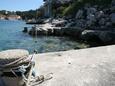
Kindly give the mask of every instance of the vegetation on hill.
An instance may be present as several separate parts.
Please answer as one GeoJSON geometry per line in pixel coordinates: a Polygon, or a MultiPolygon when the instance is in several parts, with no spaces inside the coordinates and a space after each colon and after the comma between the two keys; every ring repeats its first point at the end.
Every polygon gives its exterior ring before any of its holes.
{"type": "Polygon", "coordinates": [[[109,4],[110,6],[110,4],[112,0],[78,0],[80,1],[76,0],[66,8],[64,9],[62,13],[63,13],[63,16],[67,16],[70,15],[75,16],[76,13],[78,9],[83,8],[84,5],[87,4],[94,5],[98,5],[103,7],[107,7],[109,4]]]}
{"type": "Polygon", "coordinates": [[[16,14],[22,17],[22,19],[25,19],[23,20],[27,19],[31,19],[36,17],[36,10],[28,10],[30,11],[26,11],[20,12],[22,11],[16,11],[16,14]]]}
{"type": "Polygon", "coordinates": [[[12,11],[1,10],[0,13],[2,15],[11,15],[16,14],[14,13],[16,12],[12,11]]]}
{"type": "MultiPolygon", "coordinates": [[[[53,0],[52,5],[52,15],[55,17],[60,16],[58,17],[70,16],[74,17],[75,16],[78,9],[83,8],[86,3],[89,3],[91,5],[98,5],[103,7],[107,7],[109,4],[110,6],[110,4],[112,0],[70,0],[70,2],[62,3],[60,3],[55,0],[53,0]]],[[[39,9],[26,11],[19,11],[13,12],[7,11],[8,13],[7,15],[14,14],[16,14],[22,17],[22,19],[26,20],[27,19],[31,19],[35,18],[33,19],[44,17],[43,14],[44,16],[44,6],[41,6],[39,9]]],[[[0,11],[0,14],[5,15],[6,15],[6,10],[5,12],[5,10],[1,10],[3,11],[0,11]]]]}
{"type": "Polygon", "coordinates": [[[20,17],[24,20],[29,19],[33,19],[34,18],[35,19],[41,16],[42,15],[40,11],[37,9],[38,10],[34,10],[24,11],[15,11],[17,12],[12,11],[14,12],[10,11],[2,10],[0,11],[0,15],[5,15],[6,16],[13,15],[17,15],[22,16],[20,17]]]}

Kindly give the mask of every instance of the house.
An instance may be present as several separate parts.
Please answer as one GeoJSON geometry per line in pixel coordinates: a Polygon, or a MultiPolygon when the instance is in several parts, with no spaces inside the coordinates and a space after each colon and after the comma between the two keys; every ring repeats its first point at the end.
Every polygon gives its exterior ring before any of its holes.
{"type": "Polygon", "coordinates": [[[10,20],[20,20],[22,18],[20,16],[16,15],[10,15],[6,17],[10,20]]]}
{"type": "Polygon", "coordinates": [[[5,16],[1,14],[0,15],[0,20],[6,19],[5,18],[5,16]]]}

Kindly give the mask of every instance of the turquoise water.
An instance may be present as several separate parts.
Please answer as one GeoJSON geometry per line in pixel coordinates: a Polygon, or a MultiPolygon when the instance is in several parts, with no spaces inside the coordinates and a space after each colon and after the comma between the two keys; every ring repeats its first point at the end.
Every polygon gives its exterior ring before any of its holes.
{"type": "MultiPolygon", "coordinates": [[[[16,21],[0,20],[0,51],[10,49],[25,49],[29,50],[30,53],[32,53],[34,49],[38,49],[36,50],[40,53],[49,52],[59,51],[68,50],[75,48],[85,47],[84,44],[82,44],[78,42],[73,41],[68,38],[62,37],[51,37],[41,36],[37,38],[36,37],[37,43],[35,43],[34,38],[30,36],[29,35],[22,32],[23,28],[23,27],[28,26],[24,23],[26,22],[20,21],[16,21]]],[[[31,27],[30,25],[29,27],[31,27]]]]}

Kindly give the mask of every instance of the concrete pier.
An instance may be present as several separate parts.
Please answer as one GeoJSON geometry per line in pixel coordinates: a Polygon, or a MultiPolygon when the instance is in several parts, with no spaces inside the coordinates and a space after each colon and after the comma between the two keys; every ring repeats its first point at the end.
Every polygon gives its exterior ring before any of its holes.
{"type": "Polygon", "coordinates": [[[113,45],[109,46],[100,47],[85,49],[77,50],[73,50],[61,52],[49,53],[39,54],[35,55],[36,66],[35,67],[35,71],[41,75],[45,75],[49,73],[53,73],[53,78],[50,80],[44,82],[37,86],[115,86],[115,45],[113,45]]]}
{"type": "MultiPolygon", "coordinates": [[[[50,73],[54,74],[52,75],[53,78],[49,80],[44,80],[46,81],[34,86],[115,86],[115,45],[110,45],[112,46],[107,46],[91,48],[84,49],[78,50],[73,50],[56,52],[39,54],[36,54],[34,58],[35,62],[36,62],[35,69],[36,74],[41,75],[46,75],[50,73]]],[[[0,86],[6,86],[2,84],[2,80],[0,80],[0,86]]],[[[13,54],[13,56],[16,55],[18,54],[13,54]]],[[[4,55],[7,56],[8,54],[4,55]]]]}

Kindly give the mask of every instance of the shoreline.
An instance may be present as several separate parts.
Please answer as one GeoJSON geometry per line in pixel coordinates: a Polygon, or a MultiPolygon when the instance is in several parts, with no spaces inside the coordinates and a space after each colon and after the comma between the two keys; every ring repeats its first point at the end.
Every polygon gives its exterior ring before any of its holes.
{"type": "Polygon", "coordinates": [[[83,29],[76,27],[56,27],[52,24],[50,23],[46,23],[44,24],[36,25],[29,30],[28,30],[27,26],[25,30],[25,27],[23,31],[25,33],[27,33],[31,36],[35,37],[40,36],[52,36],[63,37],[67,37],[75,41],[78,41],[86,44],[87,46],[87,44],[91,47],[96,47],[100,46],[111,45],[115,43],[112,39],[114,39],[114,37],[113,37],[115,34],[115,33],[111,31],[93,30],[83,29]],[[113,35],[110,35],[111,34],[113,35]]]}

